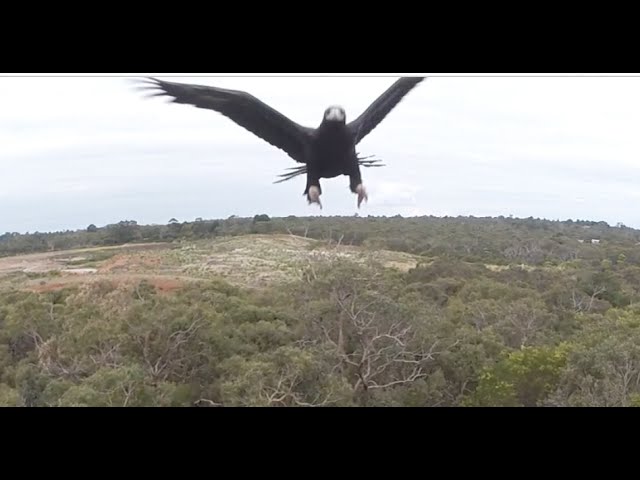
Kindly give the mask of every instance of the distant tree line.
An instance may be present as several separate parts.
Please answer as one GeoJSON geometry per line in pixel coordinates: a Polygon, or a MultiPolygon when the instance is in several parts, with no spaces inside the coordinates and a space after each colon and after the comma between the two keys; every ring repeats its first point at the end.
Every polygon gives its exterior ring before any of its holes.
{"type": "Polygon", "coordinates": [[[619,224],[613,228],[604,222],[584,221],[550,221],[531,218],[517,219],[505,217],[489,218],[467,217],[436,217],[430,216],[406,218],[400,217],[298,217],[272,218],[264,213],[250,218],[231,217],[226,219],[186,221],[180,222],[173,217],[166,225],[139,225],[135,220],[126,220],[102,227],[91,224],[85,230],[27,234],[9,233],[0,236],[0,256],[86,247],[118,245],[145,242],[169,242],[251,234],[290,234],[337,243],[406,252],[419,255],[455,258],[472,262],[481,260],[499,265],[519,264],[542,265],[557,265],[565,262],[580,261],[600,262],[605,259],[615,264],[623,258],[627,262],[636,263],[639,259],[640,231],[619,224]]]}

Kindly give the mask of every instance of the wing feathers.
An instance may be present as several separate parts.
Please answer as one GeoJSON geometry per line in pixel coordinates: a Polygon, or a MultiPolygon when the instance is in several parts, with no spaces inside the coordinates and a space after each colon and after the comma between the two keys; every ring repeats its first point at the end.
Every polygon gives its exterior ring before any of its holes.
{"type": "Polygon", "coordinates": [[[399,79],[392,85],[381,95],[356,119],[349,124],[349,127],[356,136],[356,144],[364,138],[383,121],[386,117],[411,90],[425,79],[422,77],[404,77],[399,79]]]}
{"type": "Polygon", "coordinates": [[[165,96],[172,97],[172,103],[191,105],[197,108],[214,110],[223,115],[263,140],[287,153],[290,157],[299,162],[304,163],[305,159],[304,155],[311,130],[296,123],[254,96],[246,92],[208,86],[176,83],[150,78],[145,80],[143,89],[157,90],[151,96],[165,96]]]}

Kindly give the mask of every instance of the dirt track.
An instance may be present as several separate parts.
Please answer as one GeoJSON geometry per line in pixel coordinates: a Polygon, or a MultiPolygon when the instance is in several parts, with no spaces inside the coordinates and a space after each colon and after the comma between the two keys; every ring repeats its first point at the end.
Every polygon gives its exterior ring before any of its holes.
{"type": "Polygon", "coordinates": [[[111,252],[156,248],[168,248],[169,244],[155,243],[147,243],[143,244],[130,244],[119,246],[97,247],[30,254],[6,257],[0,257],[0,275],[17,272],[32,273],[42,273],[57,270],[67,270],[67,273],[73,273],[67,264],[74,261],[81,261],[88,254],[102,252],[111,252]]]}
{"type": "Polygon", "coordinates": [[[179,271],[171,271],[162,267],[161,254],[170,248],[170,244],[160,243],[146,243],[144,244],[129,244],[120,246],[98,247],[39,253],[0,258],[0,287],[14,287],[39,292],[55,291],[73,285],[78,285],[98,281],[113,281],[117,283],[129,283],[146,279],[161,293],[169,293],[179,288],[187,281],[196,280],[195,278],[181,275],[179,271]]]}

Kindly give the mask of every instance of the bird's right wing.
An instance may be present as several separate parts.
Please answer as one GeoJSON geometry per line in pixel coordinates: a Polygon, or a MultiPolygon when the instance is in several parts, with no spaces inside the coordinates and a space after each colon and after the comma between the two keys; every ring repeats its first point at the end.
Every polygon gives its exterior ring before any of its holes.
{"type": "Polygon", "coordinates": [[[246,92],[208,86],[178,83],[165,81],[154,78],[146,79],[147,88],[160,90],[150,96],[166,96],[173,97],[172,103],[193,105],[197,108],[213,110],[223,115],[263,140],[285,152],[297,162],[305,163],[305,149],[309,141],[312,129],[300,125],[252,95],[246,92]]]}

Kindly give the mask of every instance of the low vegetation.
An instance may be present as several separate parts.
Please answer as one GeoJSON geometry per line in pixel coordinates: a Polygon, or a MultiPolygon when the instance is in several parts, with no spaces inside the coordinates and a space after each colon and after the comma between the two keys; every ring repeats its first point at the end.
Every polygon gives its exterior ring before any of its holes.
{"type": "Polygon", "coordinates": [[[0,235],[0,396],[0,405],[44,406],[640,406],[640,230],[594,222],[499,218],[337,218],[280,218],[256,217],[143,226],[133,221],[72,232],[0,235]]]}

